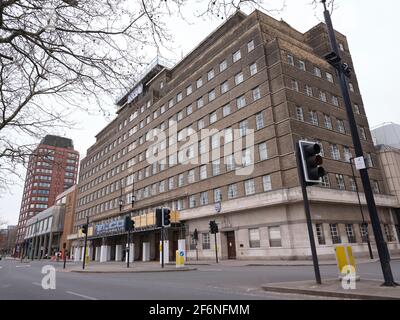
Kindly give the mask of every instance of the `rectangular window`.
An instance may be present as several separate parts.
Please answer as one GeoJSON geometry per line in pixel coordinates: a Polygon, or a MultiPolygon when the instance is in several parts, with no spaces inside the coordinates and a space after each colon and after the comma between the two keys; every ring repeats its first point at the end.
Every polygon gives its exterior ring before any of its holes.
{"type": "Polygon", "coordinates": [[[265,141],[264,143],[262,143],[258,145],[260,161],[263,161],[268,159],[268,155],[267,144],[265,141]]]}
{"type": "Polygon", "coordinates": [[[231,111],[230,104],[226,104],[228,105],[223,106],[222,111],[223,117],[227,117],[226,116],[230,115],[231,111]]]}
{"type": "Polygon", "coordinates": [[[345,190],[345,185],[344,176],[341,174],[336,174],[337,188],[340,190],[345,190]]]}
{"type": "Polygon", "coordinates": [[[234,63],[240,60],[241,58],[241,53],[240,49],[234,53],[233,56],[233,63],[234,63]]]}
{"type": "Polygon", "coordinates": [[[208,98],[209,102],[213,101],[216,97],[216,93],[214,88],[213,90],[208,93],[208,98]]]}
{"type": "Polygon", "coordinates": [[[237,197],[237,186],[236,184],[232,184],[228,186],[228,199],[233,199],[237,197]]]}
{"type": "Polygon", "coordinates": [[[249,52],[253,51],[255,47],[254,40],[251,40],[251,41],[247,43],[247,48],[248,52],[249,52]]]}
{"type": "Polygon", "coordinates": [[[264,128],[265,125],[264,120],[264,113],[263,111],[257,114],[256,115],[256,129],[259,130],[263,128],[264,128]]]}
{"type": "Polygon", "coordinates": [[[237,74],[236,74],[234,78],[235,85],[238,85],[244,81],[244,77],[242,72],[241,72],[237,74]]]}
{"type": "Polygon", "coordinates": [[[202,87],[203,83],[203,82],[202,78],[200,78],[196,81],[196,85],[198,89],[199,88],[202,87]]]}
{"type": "Polygon", "coordinates": [[[190,105],[186,107],[186,113],[188,116],[193,113],[193,109],[192,105],[190,105]]]}
{"type": "Polygon", "coordinates": [[[357,191],[356,183],[354,178],[353,177],[349,177],[349,190],[353,192],[357,191]]]}
{"type": "Polygon", "coordinates": [[[334,244],[338,244],[341,243],[340,233],[339,232],[338,225],[336,224],[330,224],[330,231],[332,239],[332,243],[334,244]]]}
{"type": "Polygon", "coordinates": [[[245,188],[245,195],[251,195],[255,193],[255,186],[254,179],[249,179],[244,182],[245,188]]]}
{"type": "Polygon", "coordinates": [[[267,192],[272,190],[271,176],[270,175],[267,175],[263,176],[263,188],[264,192],[267,192]]]}
{"type": "Polygon", "coordinates": [[[346,133],[344,121],[339,119],[337,119],[337,128],[339,132],[344,134],[346,133]]]}
{"type": "Polygon", "coordinates": [[[258,71],[257,67],[257,63],[254,63],[250,65],[250,74],[251,76],[255,75],[258,71]]]}
{"type": "Polygon", "coordinates": [[[253,100],[256,101],[260,99],[261,97],[261,95],[260,88],[258,87],[252,90],[253,100]]]}
{"type": "Polygon", "coordinates": [[[202,248],[203,250],[207,250],[210,249],[210,234],[208,233],[203,233],[202,236],[202,248]]]}
{"type": "Polygon", "coordinates": [[[193,92],[192,85],[189,85],[186,89],[186,95],[188,96],[193,92]]]}
{"type": "Polygon", "coordinates": [[[229,155],[225,157],[226,170],[227,172],[231,171],[235,169],[235,165],[233,155],[229,155]]]}
{"type": "Polygon", "coordinates": [[[195,195],[191,195],[189,198],[189,208],[194,208],[196,205],[196,199],[195,195]]]}
{"type": "Polygon", "coordinates": [[[291,89],[297,91],[298,93],[299,89],[299,86],[297,80],[292,79],[291,82],[291,89]]]}
{"type": "Polygon", "coordinates": [[[325,128],[330,129],[328,130],[332,130],[332,122],[330,116],[326,115],[324,115],[324,122],[325,128]]]}
{"type": "Polygon", "coordinates": [[[282,246],[281,239],[281,231],[280,226],[270,226],[272,227],[268,227],[269,239],[270,247],[280,247],[282,246]]]}
{"type": "Polygon", "coordinates": [[[297,120],[302,121],[304,121],[304,117],[303,110],[301,107],[296,107],[296,116],[297,120]]]}
{"type": "Polygon", "coordinates": [[[290,65],[294,66],[294,60],[293,56],[288,54],[287,57],[287,63],[290,65]]]}
{"type": "Polygon", "coordinates": [[[231,127],[224,129],[224,143],[226,144],[233,141],[233,129],[231,127]]]}
{"type": "Polygon", "coordinates": [[[199,98],[196,103],[197,103],[197,108],[199,109],[203,107],[204,106],[204,102],[203,98],[199,98]]]}
{"type": "Polygon", "coordinates": [[[332,74],[327,72],[326,73],[326,78],[329,82],[334,83],[334,79],[332,74]]]}
{"type": "Polygon", "coordinates": [[[387,242],[391,242],[395,241],[395,238],[394,238],[391,226],[387,224],[385,224],[384,227],[385,234],[387,241],[387,242]]]}
{"type": "Polygon", "coordinates": [[[217,120],[217,113],[216,111],[210,114],[210,122],[208,123],[212,124],[216,122],[217,120]]]}
{"type": "Polygon", "coordinates": [[[228,90],[229,92],[229,85],[228,81],[226,81],[222,83],[220,89],[221,90],[221,94],[223,94],[227,92],[228,90]]]}
{"type": "Polygon", "coordinates": [[[331,101],[332,99],[332,104],[337,107],[339,107],[339,100],[337,96],[332,95],[331,101]]]}
{"type": "Polygon", "coordinates": [[[218,159],[219,160],[214,160],[212,163],[212,175],[215,176],[219,175],[220,173],[220,160],[218,159]]]}
{"type": "Polygon", "coordinates": [[[191,184],[189,183],[194,183],[195,181],[195,169],[191,169],[193,170],[188,171],[188,183],[191,184]]]}
{"type": "Polygon", "coordinates": [[[368,231],[368,225],[365,223],[363,223],[359,225],[360,229],[361,239],[363,243],[367,243],[369,239],[367,238],[369,238],[368,231]]]}
{"type": "Polygon", "coordinates": [[[327,97],[325,92],[321,91],[320,90],[320,94],[319,97],[321,101],[326,102],[327,102],[327,97]]]}
{"type": "Polygon", "coordinates": [[[202,165],[200,168],[200,180],[206,179],[207,177],[207,167],[206,165],[202,165]]]}
{"type": "Polygon", "coordinates": [[[246,106],[246,103],[245,96],[243,95],[241,96],[236,99],[237,107],[239,109],[240,109],[246,106]]]}
{"type": "Polygon", "coordinates": [[[378,194],[380,193],[380,189],[378,181],[374,180],[372,180],[372,189],[374,193],[378,194]]]}
{"type": "Polygon", "coordinates": [[[351,224],[346,224],[346,232],[349,244],[350,243],[356,243],[357,241],[356,242],[356,237],[354,231],[353,225],[351,224]]]}
{"type": "Polygon", "coordinates": [[[207,77],[208,81],[212,80],[214,77],[215,76],[214,69],[212,69],[207,73],[207,77]]]}
{"type": "Polygon", "coordinates": [[[322,77],[321,71],[318,67],[314,67],[314,72],[313,70],[314,75],[320,78],[322,77]]]}
{"type": "Polygon", "coordinates": [[[200,205],[207,205],[208,203],[208,193],[206,192],[201,192],[200,195],[200,205]]]}
{"type": "Polygon", "coordinates": [[[221,201],[222,200],[222,196],[221,189],[219,188],[215,189],[214,190],[214,202],[216,203],[221,201]]]}
{"type": "Polygon", "coordinates": [[[223,70],[227,69],[227,61],[225,60],[221,62],[219,66],[219,68],[220,72],[225,71],[223,70]]]}
{"type": "Polygon", "coordinates": [[[354,104],[354,110],[356,114],[360,114],[360,108],[358,104],[354,104]]]}
{"type": "Polygon", "coordinates": [[[338,148],[336,144],[332,144],[334,145],[331,145],[331,155],[332,159],[336,160],[340,160],[340,153],[338,148]]]}
{"type": "Polygon", "coordinates": [[[306,96],[313,97],[313,92],[312,87],[311,87],[307,85],[305,87],[305,93],[308,95],[306,96]]]}
{"type": "Polygon", "coordinates": [[[326,244],[323,230],[323,225],[321,224],[316,224],[316,232],[319,245],[324,245],[326,244]]]}
{"type": "Polygon", "coordinates": [[[364,140],[367,140],[366,135],[366,133],[365,128],[361,127],[360,128],[360,138],[364,140]]]}
{"type": "Polygon", "coordinates": [[[306,71],[306,66],[304,61],[300,60],[299,59],[298,65],[299,69],[303,71],[306,71]]]}
{"type": "Polygon", "coordinates": [[[249,244],[250,248],[259,248],[260,246],[260,232],[259,228],[248,229],[249,233],[249,244]]]}

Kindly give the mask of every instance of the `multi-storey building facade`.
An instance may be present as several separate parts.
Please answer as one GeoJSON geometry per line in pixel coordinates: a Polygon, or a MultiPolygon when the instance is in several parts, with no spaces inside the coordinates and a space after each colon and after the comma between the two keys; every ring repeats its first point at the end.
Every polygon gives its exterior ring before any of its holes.
{"type": "MultiPolygon", "coordinates": [[[[220,231],[217,235],[218,253],[221,257],[242,259],[265,258],[297,259],[311,256],[295,156],[295,143],[301,139],[317,140],[323,149],[324,166],[328,173],[320,187],[310,188],[309,193],[318,250],[321,257],[333,257],[333,244],[351,242],[357,255],[367,253],[366,238],[367,230],[363,227],[355,189],[355,181],[361,186],[359,178],[353,180],[350,159],[354,153],[348,122],[335,72],[322,57],[330,50],[325,25],[320,24],[303,34],[282,21],[278,21],[257,10],[249,15],[237,12],[172,69],[158,64],[125,96],[118,103],[118,117],[96,136],[97,140],[81,163],[74,231],[76,235],[88,215],[93,229],[90,237],[93,259],[100,259],[96,251],[106,249],[105,260],[122,258],[121,251],[126,239],[121,222],[126,213],[131,213],[136,225],[133,238],[136,259],[143,259],[144,252],[150,250],[150,259],[158,257],[160,232],[154,225],[154,212],[157,207],[166,206],[179,213],[168,235],[170,258],[174,255],[178,239],[186,239],[187,257],[193,257],[197,246],[200,258],[212,258],[214,254],[213,236],[209,232],[209,220],[216,220],[220,231]],[[224,150],[209,161],[193,161],[208,151],[224,150]],[[198,243],[191,237],[196,228],[199,235],[198,243]],[[176,123],[177,128],[165,138],[162,132],[170,131],[176,123]],[[215,129],[207,136],[201,136],[205,129],[215,129]],[[241,148],[228,148],[241,141],[241,148]],[[160,161],[153,162],[155,154],[160,161]]],[[[356,76],[348,82],[353,103],[383,228],[393,231],[398,223],[392,209],[397,206],[396,198],[386,193],[381,172],[377,165],[376,156],[356,76]]],[[[345,35],[336,32],[345,62],[354,67],[345,35]]],[[[387,237],[391,251],[400,249],[397,238],[387,237]]],[[[77,240],[74,246],[82,246],[77,240]]]]}
{"type": "Polygon", "coordinates": [[[22,252],[20,249],[25,237],[27,221],[40,212],[52,206],[55,202],[57,195],[63,192],[75,184],[77,180],[79,157],[79,153],[74,150],[73,143],[71,139],[56,136],[48,135],[42,139],[42,140],[33,153],[29,160],[19,218],[17,233],[17,248],[18,252],[22,252]]]}

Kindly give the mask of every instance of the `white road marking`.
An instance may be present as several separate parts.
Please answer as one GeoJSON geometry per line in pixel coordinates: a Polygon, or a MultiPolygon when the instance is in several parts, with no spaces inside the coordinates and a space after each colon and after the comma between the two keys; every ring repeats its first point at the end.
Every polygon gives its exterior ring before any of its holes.
{"type": "Polygon", "coordinates": [[[36,282],[32,282],[32,284],[38,286],[42,287],[42,285],[41,284],[36,282]]]}
{"type": "Polygon", "coordinates": [[[66,291],[66,293],[80,297],[85,299],[92,300],[99,300],[97,299],[96,298],[84,295],[70,291],[66,291]]]}
{"type": "Polygon", "coordinates": [[[16,265],[16,268],[29,267],[31,267],[31,265],[16,265]]]}

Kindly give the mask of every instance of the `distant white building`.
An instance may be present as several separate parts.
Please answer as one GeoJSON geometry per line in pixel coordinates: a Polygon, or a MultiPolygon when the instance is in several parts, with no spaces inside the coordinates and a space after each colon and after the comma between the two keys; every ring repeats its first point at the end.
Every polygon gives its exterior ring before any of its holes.
{"type": "Polygon", "coordinates": [[[385,145],[400,149],[400,125],[393,123],[385,123],[371,130],[371,132],[373,139],[374,143],[376,146],[381,145],[385,145]]]}

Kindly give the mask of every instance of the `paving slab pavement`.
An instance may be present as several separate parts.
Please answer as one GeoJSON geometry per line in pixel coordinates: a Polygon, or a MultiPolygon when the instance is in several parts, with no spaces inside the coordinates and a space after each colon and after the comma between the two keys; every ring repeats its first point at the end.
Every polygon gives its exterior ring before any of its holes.
{"type": "Polygon", "coordinates": [[[317,285],[315,281],[302,281],[278,283],[273,283],[262,285],[262,289],[269,292],[289,293],[338,298],[364,300],[400,300],[400,286],[396,287],[388,287],[382,286],[382,281],[374,280],[361,280],[356,282],[356,290],[349,289],[347,290],[342,287],[342,282],[337,279],[330,279],[328,280],[323,280],[321,285],[317,285]]]}

